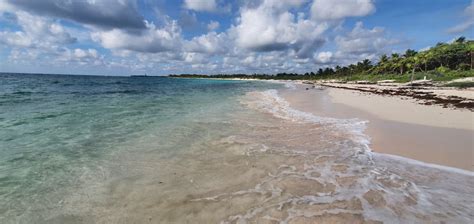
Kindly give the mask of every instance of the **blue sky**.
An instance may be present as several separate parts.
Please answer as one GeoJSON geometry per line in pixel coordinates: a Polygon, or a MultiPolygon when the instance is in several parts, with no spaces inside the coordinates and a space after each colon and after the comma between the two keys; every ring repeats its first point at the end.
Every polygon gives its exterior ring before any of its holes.
{"type": "Polygon", "coordinates": [[[439,42],[448,42],[460,36],[465,36],[469,39],[473,39],[474,11],[474,1],[468,0],[267,0],[76,0],[69,1],[57,0],[33,1],[29,0],[0,0],[0,72],[22,72],[115,75],[143,74],[158,75],[185,73],[215,74],[220,73],[263,73],[315,71],[319,68],[344,65],[368,58],[375,61],[383,54],[403,51],[408,48],[422,51],[439,42]]]}

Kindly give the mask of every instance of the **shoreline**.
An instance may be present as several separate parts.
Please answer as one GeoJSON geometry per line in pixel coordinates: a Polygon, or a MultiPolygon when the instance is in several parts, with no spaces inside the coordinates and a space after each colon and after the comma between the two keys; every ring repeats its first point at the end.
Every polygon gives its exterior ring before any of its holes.
{"type": "Polygon", "coordinates": [[[349,118],[357,118],[370,121],[365,132],[370,138],[370,147],[374,152],[392,156],[402,157],[422,163],[437,166],[445,166],[449,169],[458,169],[468,172],[474,171],[474,158],[473,154],[474,142],[474,126],[473,113],[468,109],[445,107],[436,104],[430,105],[424,105],[415,99],[393,95],[390,96],[332,87],[328,87],[323,89],[313,88],[306,83],[292,82],[297,88],[281,90],[281,96],[289,102],[291,106],[299,110],[312,113],[319,116],[332,117],[344,119],[349,118]]]}

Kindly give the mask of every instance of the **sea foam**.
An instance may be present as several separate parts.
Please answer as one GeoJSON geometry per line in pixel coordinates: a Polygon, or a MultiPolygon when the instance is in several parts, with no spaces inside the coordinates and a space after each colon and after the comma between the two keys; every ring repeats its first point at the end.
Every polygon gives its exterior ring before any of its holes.
{"type": "Polygon", "coordinates": [[[367,150],[370,143],[370,137],[363,133],[367,127],[368,121],[355,118],[356,119],[339,119],[335,118],[318,116],[307,112],[301,111],[291,107],[290,103],[283,98],[278,94],[278,90],[274,89],[263,91],[256,91],[247,93],[248,98],[242,102],[252,108],[265,112],[270,113],[276,117],[295,122],[313,123],[336,128],[342,131],[352,134],[353,139],[367,146],[367,150]]]}

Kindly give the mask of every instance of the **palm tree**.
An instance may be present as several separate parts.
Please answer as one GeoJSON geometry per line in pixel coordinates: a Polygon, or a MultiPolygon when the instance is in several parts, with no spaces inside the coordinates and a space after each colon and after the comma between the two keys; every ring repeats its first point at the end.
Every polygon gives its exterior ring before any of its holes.
{"type": "Polygon", "coordinates": [[[454,41],[457,43],[464,43],[466,39],[464,36],[462,36],[460,37],[454,41]]]}
{"type": "Polygon", "coordinates": [[[407,49],[404,55],[405,58],[412,57],[416,55],[417,53],[416,51],[411,49],[407,49]]]}
{"type": "Polygon", "coordinates": [[[470,53],[470,69],[473,69],[474,67],[474,41],[468,41],[468,50],[470,53]]]}
{"type": "Polygon", "coordinates": [[[365,68],[369,68],[370,67],[372,62],[368,59],[364,59],[362,62],[362,64],[364,67],[365,68]]]}
{"type": "Polygon", "coordinates": [[[382,54],[384,55],[381,55],[378,63],[377,66],[382,74],[383,73],[386,71],[386,68],[388,60],[389,60],[387,55],[386,54],[382,54]]]}
{"type": "Polygon", "coordinates": [[[399,54],[396,53],[392,53],[391,58],[392,71],[395,71],[399,69],[400,61],[400,59],[399,54]]]}
{"type": "Polygon", "coordinates": [[[402,58],[398,60],[397,67],[398,67],[400,71],[400,75],[402,75],[404,73],[404,69],[407,63],[407,58],[402,58]]]}
{"type": "Polygon", "coordinates": [[[407,60],[407,67],[408,69],[412,69],[411,82],[413,82],[415,71],[420,61],[420,56],[419,58],[417,54],[416,56],[405,59],[407,60]]]}

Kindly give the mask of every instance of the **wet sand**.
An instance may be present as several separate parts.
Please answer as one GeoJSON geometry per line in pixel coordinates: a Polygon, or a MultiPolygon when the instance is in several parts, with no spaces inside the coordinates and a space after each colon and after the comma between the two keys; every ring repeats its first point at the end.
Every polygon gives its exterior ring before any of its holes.
{"type": "Polygon", "coordinates": [[[467,110],[451,109],[435,105],[421,105],[412,100],[377,95],[348,90],[331,88],[323,89],[313,89],[305,90],[309,85],[296,85],[296,89],[282,90],[281,95],[290,102],[291,106],[299,110],[322,116],[341,118],[358,118],[370,121],[366,132],[371,138],[370,148],[376,152],[385,153],[409,158],[425,162],[473,171],[474,167],[474,124],[473,113],[467,110]]]}

